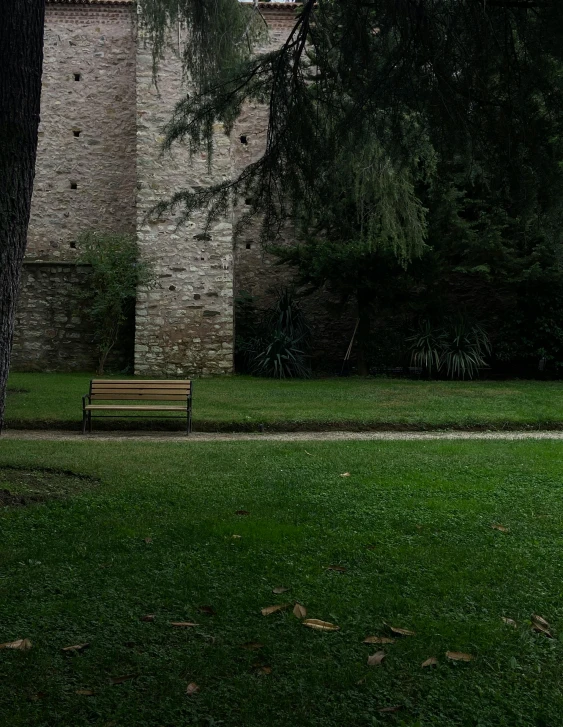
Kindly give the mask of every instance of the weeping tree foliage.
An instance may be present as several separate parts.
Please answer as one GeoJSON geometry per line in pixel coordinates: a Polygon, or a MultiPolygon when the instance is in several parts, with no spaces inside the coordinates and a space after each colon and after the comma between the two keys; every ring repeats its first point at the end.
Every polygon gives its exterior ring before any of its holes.
{"type": "Polygon", "coordinates": [[[209,225],[242,197],[252,202],[240,217],[239,230],[253,215],[260,215],[263,241],[277,251],[282,260],[296,265],[303,278],[316,286],[327,283],[357,297],[360,317],[368,321],[378,269],[394,259],[404,267],[437,243],[437,235],[456,247],[459,266],[489,274],[486,260],[509,256],[516,247],[520,258],[533,256],[536,245],[561,248],[563,104],[563,3],[556,0],[305,0],[296,5],[294,26],[280,49],[256,55],[250,51],[262,21],[257,4],[243,6],[234,0],[143,0],[142,12],[158,58],[163,49],[167,22],[183,19],[191,29],[184,56],[185,67],[192,76],[194,91],[179,103],[167,128],[166,147],[182,141],[193,151],[211,142],[214,122],[222,122],[228,134],[246,102],[265,102],[270,112],[264,155],[235,177],[205,189],[180,189],[157,209],[174,208],[186,219],[197,209],[207,209],[209,225]],[[289,219],[299,233],[295,245],[278,244],[289,219]]]}

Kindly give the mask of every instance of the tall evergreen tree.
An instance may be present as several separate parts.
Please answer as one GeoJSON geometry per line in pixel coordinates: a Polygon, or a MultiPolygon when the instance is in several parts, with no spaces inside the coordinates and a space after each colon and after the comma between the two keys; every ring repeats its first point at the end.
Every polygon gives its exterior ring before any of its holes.
{"type": "MultiPolygon", "coordinates": [[[[168,205],[180,208],[187,218],[195,208],[208,207],[210,220],[227,212],[234,196],[252,200],[251,210],[242,216],[241,226],[251,214],[261,215],[263,241],[273,244],[289,218],[301,234],[294,249],[277,248],[283,259],[296,264],[304,277],[319,284],[324,278],[337,287],[343,285],[346,270],[361,283],[356,294],[365,310],[375,293],[366,272],[391,255],[404,265],[430,247],[439,250],[447,242],[452,265],[472,275],[490,275],[491,259],[509,258],[516,247],[520,267],[538,244],[558,248],[563,186],[561,162],[562,115],[563,4],[548,0],[305,0],[297,9],[295,24],[282,48],[265,54],[230,57],[228,64],[209,64],[209,74],[196,73],[196,91],[179,104],[168,128],[167,145],[186,139],[193,150],[210,140],[214,122],[223,121],[228,133],[246,101],[267,102],[270,112],[266,148],[262,157],[236,177],[204,190],[178,190],[168,205]]],[[[193,53],[189,45],[185,60],[189,67],[193,53]]]]}

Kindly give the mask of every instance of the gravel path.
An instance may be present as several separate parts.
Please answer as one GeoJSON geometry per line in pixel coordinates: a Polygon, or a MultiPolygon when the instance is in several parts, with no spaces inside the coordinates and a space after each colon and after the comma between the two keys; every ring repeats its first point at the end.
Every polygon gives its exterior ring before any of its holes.
{"type": "Polygon", "coordinates": [[[34,441],[95,442],[169,442],[190,444],[201,442],[267,441],[276,442],[343,441],[458,440],[524,440],[528,439],[563,440],[563,431],[509,431],[469,432],[459,431],[413,432],[380,431],[376,432],[348,432],[344,431],[281,433],[193,433],[187,437],[176,432],[155,434],[148,432],[96,432],[83,436],[77,432],[41,430],[8,430],[3,432],[0,438],[0,445],[2,440],[34,441]]]}

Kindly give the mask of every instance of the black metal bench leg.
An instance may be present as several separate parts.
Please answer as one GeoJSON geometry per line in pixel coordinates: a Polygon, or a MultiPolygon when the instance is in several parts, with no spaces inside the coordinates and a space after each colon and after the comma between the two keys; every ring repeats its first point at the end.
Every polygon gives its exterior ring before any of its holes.
{"type": "Polygon", "coordinates": [[[82,433],[84,436],[86,432],[87,412],[88,411],[84,410],[83,409],[82,433]]]}
{"type": "Polygon", "coordinates": [[[88,421],[89,433],[93,432],[92,431],[92,414],[90,410],[88,413],[88,421]]]}

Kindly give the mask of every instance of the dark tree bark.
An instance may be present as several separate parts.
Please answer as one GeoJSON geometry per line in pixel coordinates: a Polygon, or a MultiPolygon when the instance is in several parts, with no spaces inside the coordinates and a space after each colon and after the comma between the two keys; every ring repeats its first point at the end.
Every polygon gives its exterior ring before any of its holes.
{"type": "Polygon", "coordinates": [[[35,168],[39,122],[45,6],[45,0],[0,0],[0,433],[3,427],[6,386],[13,338],[15,313],[26,243],[35,168]]]}

